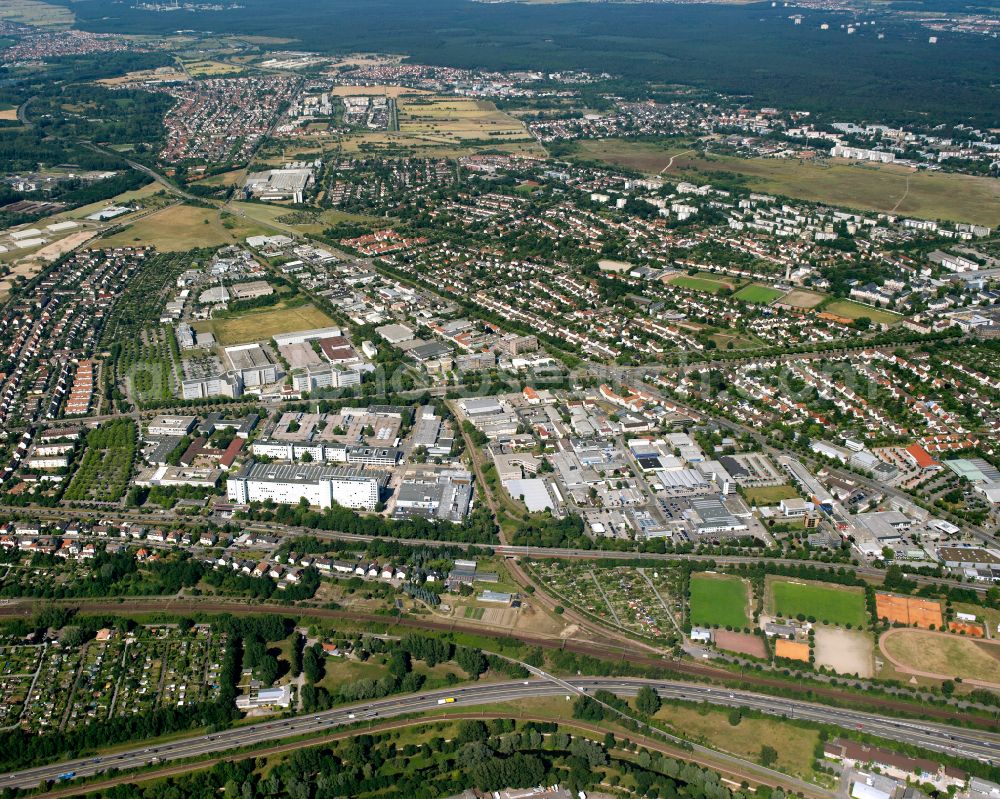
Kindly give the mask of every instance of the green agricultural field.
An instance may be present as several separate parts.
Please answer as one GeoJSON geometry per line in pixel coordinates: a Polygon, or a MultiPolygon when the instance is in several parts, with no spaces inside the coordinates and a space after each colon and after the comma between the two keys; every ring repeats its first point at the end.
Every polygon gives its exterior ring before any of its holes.
{"type": "Polygon", "coordinates": [[[799,615],[840,626],[862,627],[866,620],[865,596],[860,588],[836,586],[824,583],[775,579],[768,581],[768,606],[770,611],[788,618],[794,618],[799,615]]]}
{"type": "Polygon", "coordinates": [[[699,183],[731,183],[734,176],[752,190],[859,209],[932,219],[944,219],[994,226],[1000,224],[1000,182],[994,178],[948,173],[914,172],[902,166],[857,164],[823,159],[817,162],[788,159],[748,159],[719,155],[702,155],[675,141],[656,143],[609,139],[580,141],[575,149],[575,157],[584,160],[598,160],[648,173],[659,174],[674,180],[688,180],[699,183]]]}
{"type": "Polygon", "coordinates": [[[748,625],[748,593],[746,583],[740,578],[734,576],[715,574],[693,573],[690,582],[690,620],[693,625],[702,626],[727,626],[742,629],[748,625]]]}
{"type": "Polygon", "coordinates": [[[889,311],[878,309],[848,300],[835,300],[824,305],[821,310],[827,312],[852,319],[867,317],[877,323],[889,325],[896,323],[902,318],[899,314],[889,311]]]}
{"type": "Polygon", "coordinates": [[[754,283],[746,286],[739,291],[734,296],[735,298],[749,303],[758,304],[768,304],[783,296],[787,292],[764,285],[754,283]]]}

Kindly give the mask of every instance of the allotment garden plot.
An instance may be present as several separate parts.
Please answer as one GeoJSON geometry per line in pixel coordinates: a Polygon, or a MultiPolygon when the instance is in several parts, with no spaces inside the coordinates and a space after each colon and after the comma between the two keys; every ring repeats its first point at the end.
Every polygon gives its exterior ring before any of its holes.
{"type": "Polygon", "coordinates": [[[567,604],[609,624],[633,634],[670,644],[679,639],[679,633],[675,622],[678,605],[675,582],[678,577],[676,572],[627,566],[604,568],[590,564],[570,564],[555,562],[533,564],[532,569],[541,582],[567,604]]]}
{"type": "Polygon", "coordinates": [[[35,646],[7,647],[18,669],[26,669],[21,674],[2,677],[3,692],[0,702],[7,710],[4,719],[6,725],[18,724],[29,732],[64,731],[116,717],[147,714],[158,709],[178,708],[217,699],[220,692],[220,671],[225,654],[226,638],[204,625],[186,632],[169,625],[141,627],[127,634],[103,630],[97,638],[76,647],[50,642],[35,646]],[[27,684],[24,701],[17,702],[20,684],[27,684]]]}

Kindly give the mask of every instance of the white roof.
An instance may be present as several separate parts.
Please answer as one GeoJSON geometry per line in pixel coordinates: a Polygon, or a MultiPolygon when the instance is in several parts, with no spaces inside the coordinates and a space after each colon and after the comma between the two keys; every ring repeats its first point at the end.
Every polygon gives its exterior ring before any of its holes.
{"type": "Polygon", "coordinates": [[[514,479],[506,482],[505,486],[512,497],[517,499],[523,496],[525,504],[529,511],[536,512],[547,509],[553,509],[555,506],[543,479],[535,478],[528,479],[514,479]]]}
{"type": "Polygon", "coordinates": [[[890,794],[867,784],[862,782],[857,782],[852,786],[851,795],[855,799],[890,799],[890,794]]]}

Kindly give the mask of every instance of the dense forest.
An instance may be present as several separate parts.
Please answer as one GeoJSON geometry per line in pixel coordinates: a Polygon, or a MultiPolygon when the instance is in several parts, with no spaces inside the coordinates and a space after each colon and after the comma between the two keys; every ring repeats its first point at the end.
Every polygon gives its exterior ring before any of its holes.
{"type": "MultiPolygon", "coordinates": [[[[238,9],[185,13],[184,25],[191,29],[290,37],[301,47],[323,52],[405,52],[421,63],[494,69],[601,70],[629,79],[666,85],[679,83],[752,96],[757,103],[886,121],[925,120],[927,113],[941,121],[970,121],[990,127],[1000,125],[1000,109],[992,82],[998,69],[996,43],[985,37],[945,34],[931,47],[926,29],[885,16],[849,37],[839,25],[856,21],[854,15],[797,8],[805,19],[794,26],[783,4],[730,5],[473,3],[466,0],[326,0],[245,0],[238,9]]],[[[80,28],[92,31],[171,34],[178,23],[174,15],[153,13],[112,0],[94,0],[85,4],[57,0],[74,8],[80,28]]]]}

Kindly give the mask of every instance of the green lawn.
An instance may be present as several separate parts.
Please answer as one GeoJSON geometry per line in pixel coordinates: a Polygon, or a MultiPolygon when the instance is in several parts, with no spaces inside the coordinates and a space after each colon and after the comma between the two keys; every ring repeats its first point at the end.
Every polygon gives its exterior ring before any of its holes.
{"type": "Polygon", "coordinates": [[[823,306],[821,310],[851,319],[856,319],[862,317],[867,317],[874,322],[890,325],[900,320],[901,316],[893,312],[874,308],[870,306],[848,300],[835,300],[823,306]]]}
{"type": "Polygon", "coordinates": [[[799,496],[798,492],[791,486],[787,484],[776,486],[766,486],[746,488],[743,492],[744,497],[748,503],[752,503],[756,502],[757,505],[773,505],[779,503],[781,500],[794,498],[799,496]]]}
{"type": "Polygon", "coordinates": [[[700,272],[695,275],[678,275],[670,279],[671,284],[682,288],[714,294],[724,289],[735,289],[734,284],[727,278],[723,276],[716,276],[709,273],[700,272]]]}
{"type": "Polygon", "coordinates": [[[734,296],[735,298],[749,303],[758,304],[767,304],[783,296],[786,292],[781,290],[775,289],[765,285],[754,283],[746,286],[739,291],[734,296]]]}
{"type": "Polygon", "coordinates": [[[814,582],[774,580],[769,582],[770,607],[772,611],[786,617],[793,618],[800,614],[814,618],[820,622],[827,622],[840,626],[850,624],[855,627],[862,627],[866,620],[865,596],[859,588],[843,587],[814,582]]]}
{"type": "Polygon", "coordinates": [[[747,586],[741,578],[727,575],[695,573],[691,575],[690,586],[690,620],[694,626],[729,626],[742,629],[748,625],[747,607],[748,601],[747,586]]]}

